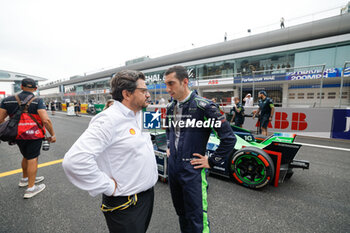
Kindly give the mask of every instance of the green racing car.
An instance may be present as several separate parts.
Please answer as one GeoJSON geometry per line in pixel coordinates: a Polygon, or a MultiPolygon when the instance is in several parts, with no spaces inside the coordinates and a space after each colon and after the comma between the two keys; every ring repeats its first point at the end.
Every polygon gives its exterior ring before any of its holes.
{"type": "MultiPolygon", "coordinates": [[[[255,135],[248,130],[231,125],[237,140],[233,152],[225,157],[227,158],[219,165],[209,169],[210,173],[216,174],[222,176],[228,177],[235,182],[246,187],[254,189],[259,189],[271,184],[276,187],[285,180],[291,178],[294,168],[309,169],[309,162],[304,160],[296,160],[294,159],[301,146],[300,144],[294,143],[296,134],[282,133],[275,133],[267,137],[255,135]]],[[[167,177],[167,157],[165,152],[166,148],[166,137],[165,132],[152,132],[151,135],[155,149],[155,153],[158,165],[158,170],[160,178],[165,182],[167,177]]],[[[210,136],[207,145],[206,152],[208,156],[212,156],[213,152],[217,149],[221,141],[214,132],[210,136]]]]}

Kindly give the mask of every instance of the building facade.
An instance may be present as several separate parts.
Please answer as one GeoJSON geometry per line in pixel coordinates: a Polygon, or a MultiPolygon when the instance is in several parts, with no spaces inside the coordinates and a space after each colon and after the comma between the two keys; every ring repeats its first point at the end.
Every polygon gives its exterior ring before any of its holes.
{"type": "Polygon", "coordinates": [[[338,16],[328,18],[313,22],[251,36],[194,49],[153,59],[149,59],[136,63],[48,86],[40,87],[40,95],[50,99],[71,100],[78,99],[83,102],[90,100],[103,103],[109,96],[109,81],[113,74],[124,69],[135,69],[145,73],[147,84],[154,102],[161,98],[168,99],[164,82],[164,73],[166,69],[174,65],[182,65],[187,68],[189,75],[191,88],[197,90],[199,94],[207,98],[216,97],[223,105],[230,104],[232,96],[237,96],[242,99],[250,92],[256,101],[258,91],[265,90],[278,106],[331,107],[343,105],[350,106],[350,74],[349,70],[350,52],[350,14],[343,14],[338,16]]]}

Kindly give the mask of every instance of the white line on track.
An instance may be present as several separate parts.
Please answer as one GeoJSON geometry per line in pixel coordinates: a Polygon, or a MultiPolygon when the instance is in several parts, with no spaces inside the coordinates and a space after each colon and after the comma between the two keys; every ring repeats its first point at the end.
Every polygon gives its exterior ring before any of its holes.
{"type": "Polygon", "coordinates": [[[70,118],[67,116],[63,116],[55,114],[56,115],[50,116],[52,119],[58,118],[61,119],[65,119],[66,120],[70,118]]]}
{"type": "MultiPolygon", "coordinates": [[[[56,112],[56,114],[63,115],[69,117],[77,117],[75,116],[68,116],[67,113],[63,112],[56,112]]],[[[85,117],[90,118],[94,117],[94,115],[80,115],[81,117],[85,117]]],[[[52,116],[56,116],[54,115],[49,115],[52,116]]]]}
{"type": "Polygon", "coordinates": [[[315,147],[329,149],[337,150],[348,151],[350,152],[350,149],[348,148],[335,147],[327,146],[312,144],[297,142],[295,143],[300,144],[306,146],[315,147]]]}

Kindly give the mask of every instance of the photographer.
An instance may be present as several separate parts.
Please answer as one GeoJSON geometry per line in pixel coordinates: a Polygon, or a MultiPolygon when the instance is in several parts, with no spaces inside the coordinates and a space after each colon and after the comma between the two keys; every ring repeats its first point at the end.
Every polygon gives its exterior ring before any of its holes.
{"type": "Polygon", "coordinates": [[[253,98],[252,98],[250,93],[248,93],[243,100],[245,103],[245,107],[252,107],[254,102],[253,98]]]}
{"type": "MultiPolygon", "coordinates": [[[[32,119],[26,119],[26,123],[30,122],[31,124],[29,130],[25,125],[21,126],[21,119],[18,125],[18,135],[15,142],[18,146],[23,157],[22,163],[23,177],[19,182],[19,186],[22,187],[28,186],[27,190],[25,191],[24,198],[30,198],[36,195],[45,189],[45,184],[34,185],[44,180],[43,176],[36,177],[38,163],[38,159],[44,136],[45,130],[44,126],[48,130],[51,136],[47,141],[54,143],[56,139],[52,124],[46,110],[46,106],[41,98],[35,98],[34,93],[37,89],[35,81],[29,77],[22,80],[21,86],[22,92],[17,95],[22,104],[31,102],[28,108],[28,113],[32,115],[41,126],[43,126],[43,133],[32,119]]],[[[18,103],[15,96],[10,96],[3,100],[0,107],[0,124],[4,121],[7,116],[13,116],[19,107],[18,103]]]]}

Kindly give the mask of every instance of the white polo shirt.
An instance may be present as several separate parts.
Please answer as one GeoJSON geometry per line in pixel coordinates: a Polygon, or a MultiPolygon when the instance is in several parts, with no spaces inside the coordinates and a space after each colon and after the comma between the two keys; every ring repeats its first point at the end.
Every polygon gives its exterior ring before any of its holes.
{"type": "Polygon", "coordinates": [[[254,102],[253,97],[247,98],[248,97],[244,98],[245,104],[244,106],[246,107],[250,107],[253,106],[254,102]]]}
{"type": "Polygon", "coordinates": [[[63,165],[64,170],[69,180],[80,189],[87,190],[92,197],[102,193],[108,196],[112,195],[115,187],[112,177],[117,183],[117,189],[114,196],[127,196],[145,191],[154,186],[158,178],[157,166],[152,143],[149,132],[142,131],[142,116],[141,111],[136,114],[124,105],[118,101],[114,101],[114,104],[94,117],[86,130],[79,138],[65,155],[63,165]]]}

